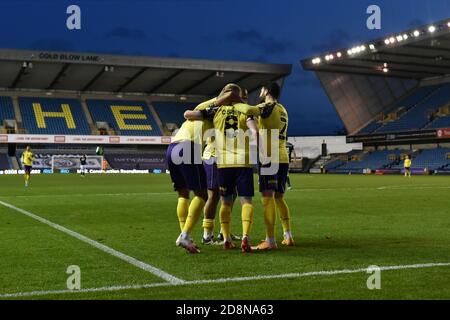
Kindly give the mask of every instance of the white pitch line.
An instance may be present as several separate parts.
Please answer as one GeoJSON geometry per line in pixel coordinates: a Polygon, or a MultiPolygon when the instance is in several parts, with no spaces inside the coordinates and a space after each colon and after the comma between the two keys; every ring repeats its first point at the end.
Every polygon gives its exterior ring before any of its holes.
{"type": "Polygon", "coordinates": [[[132,265],[150,273],[169,282],[171,284],[179,284],[184,282],[184,280],[178,278],[159,269],[116,250],[69,229],[48,220],[32,213],[0,200],[0,204],[10,209],[14,210],[64,233],[90,245],[100,250],[124,261],[132,265]]]}
{"type": "MultiPolygon", "coordinates": [[[[213,279],[190,281],[186,281],[178,283],[168,283],[170,282],[138,285],[121,285],[105,287],[80,289],[81,290],[60,290],[38,291],[16,293],[0,294],[0,298],[14,298],[38,296],[66,294],[86,293],[103,292],[109,292],[129,290],[134,290],[147,289],[159,287],[165,287],[186,286],[208,284],[219,284],[233,282],[241,282],[265,280],[277,279],[294,278],[321,276],[327,276],[347,274],[364,273],[368,272],[368,268],[359,268],[357,269],[349,269],[325,271],[320,271],[310,272],[260,276],[213,279]]],[[[426,264],[402,265],[380,267],[380,271],[387,271],[413,269],[419,269],[441,267],[449,267],[450,263],[430,263],[426,264]]]]}

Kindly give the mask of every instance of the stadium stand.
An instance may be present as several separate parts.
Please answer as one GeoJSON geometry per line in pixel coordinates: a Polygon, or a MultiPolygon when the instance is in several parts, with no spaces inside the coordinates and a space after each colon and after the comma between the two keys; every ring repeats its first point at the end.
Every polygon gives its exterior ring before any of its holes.
{"type": "Polygon", "coordinates": [[[366,154],[362,154],[358,156],[354,156],[354,158],[348,162],[335,168],[330,170],[331,172],[342,173],[363,173],[365,169],[377,170],[378,169],[383,169],[387,167],[397,160],[398,156],[401,154],[401,150],[385,150],[381,151],[377,151],[366,154]]]}
{"type": "Polygon", "coordinates": [[[179,128],[184,121],[185,121],[184,117],[184,113],[186,110],[195,108],[197,104],[193,103],[188,103],[166,102],[153,102],[152,104],[154,107],[163,124],[166,125],[171,123],[176,124],[179,128]]]}
{"type": "Polygon", "coordinates": [[[374,132],[378,129],[384,124],[378,121],[374,121],[372,122],[360,131],[359,132],[358,134],[370,134],[374,132]]]}
{"type": "Polygon", "coordinates": [[[449,128],[450,128],[450,116],[444,116],[446,117],[441,117],[437,118],[429,124],[426,128],[429,129],[449,128]]]}
{"type": "Polygon", "coordinates": [[[345,162],[338,158],[339,159],[334,159],[332,160],[324,166],[325,170],[328,172],[332,172],[345,164],[347,162],[345,162]]]}
{"type": "Polygon", "coordinates": [[[12,167],[9,158],[7,154],[0,154],[0,170],[4,170],[11,169],[12,167]]]}
{"type": "Polygon", "coordinates": [[[434,90],[434,91],[423,100],[416,105],[410,108],[399,120],[389,123],[376,131],[378,132],[395,132],[417,130],[423,129],[430,120],[428,112],[433,113],[440,107],[450,101],[450,84],[448,84],[434,90]]]}
{"type": "MultiPolygon", "coordinates": [[[[435,149],[428,149],[420,151],[417,156],[412,158],[412,168],[417,169],[424,169],[433,170],[442,169],[450,164],[450,158],[448,158],[448,154],[450,153],[450,149],[446,148],[437,148],[435,149]]],[[[393,169],[399,169],[399,170],[403,169],[403,162],[400,161],[399,163],[391,167],[393,169]]]]}
{"type": "Polygon", "coordinates": [[[344,154],[334,155],[332,159],[329,162],[328,161],[324,167],[327,172],[332,172],[345,164],[353,158],[351,157],[357,156],[363,152],[359,150],[354,150],[344,154]]]}
{"type": "MultiPolygon", "coordinates": [[[[438,108],[447,101],[449,101],[448,92],[449,88],[447,84],[446,86],[431,86],[419,88],[419,89],[401,101],[392,108],[390,112],[403,109],[405,111],[398,120],[384,124],[381,122],[376,120],[372,122],[360,131],[358,134],[384,133],[388,132],[407,131],[422,128],[429,120],[426,115],[426,112],[429,108],[434,110],[438,108]]],[[[384,116],[388,114],[387,112],[384,116]]]]}
{"type": "Polygon", "coordinates": [[[4,126],[3,125],[4,120],[14,120],[15,118],[15,114],[13,106],[12,100],[10,97],[0,96],[0,126],[4,126]]]}
{"type": "Polygon", "coordinates": [[[21,97],[18,99],[23,121],[23,125],[29,134],[52,134],[85,135],[90,135],[91,131],[88,124],[81,107],[80,101],[74,99],[21,97]]]}
{"type": "Polygon", "coordinates": [[[106,122],[115,130],[117,135],[148,136],[161,136],[162,134],[146,103],[141,101],[104,100],[87,99],[86,102],[94,122],[106,122]]]}

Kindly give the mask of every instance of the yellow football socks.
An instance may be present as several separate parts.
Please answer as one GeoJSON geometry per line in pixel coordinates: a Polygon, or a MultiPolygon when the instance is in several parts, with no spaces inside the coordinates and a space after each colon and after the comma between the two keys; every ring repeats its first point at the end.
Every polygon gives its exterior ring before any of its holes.
{"type": "Polygon", "coordinates": [[[243,237],[249,237],[251,232],[252,222],[253,224],[254,209],[252,204],[247,203],[242,205],[242,219],[243,237]]]}
{"type": "Polygon", "coordinates": [[[220,220],[222,233],[225,240],[230,239],[231,235],[231,213],[232,211],[231,206],[226,205],[222,204],[220,208],[220,220]]]}
{"type": "Polygon", "coordinates": [[[276,204],[281,221],[283,227],[284,233],[289,232],[291,231],[290,212],[289,208],[284,198],[276,198],[276,204]]]}
{"type": "Polygon", "coordinates": [[[214,219],[208,219],[204,218],[202,228],[203,226],[204,231],[204,235],[206,235],[211,236],[214,232],[214,219]]]}
{"type": "Polygon", "coordinates": [[[186,220],[188,215],[189,205],[189,199],[188,199],[180,197],[178,199],[177,210],[177,214],[181,231],[183,231],[186,220]]]}
{"type": "Polygon", "coordinates": [[[205,201],[201,198],[196,196],[192,200],[189,206],[187,220],[186,218],[186,222],[182,231],[184,233],[190,234],[195,225],[200,217],[203,211],[203,209],[205,205],[205,201]]]}
{"type": "Polygon", "coordinates": [[[276,238],[275,237],[275,231],[276,209],[276,205],[274,197],[264,197],[263,196],[262,201],[264,208],[264,219],[266,227],[266,234],[267,238],[272,239],[276,238]]]}

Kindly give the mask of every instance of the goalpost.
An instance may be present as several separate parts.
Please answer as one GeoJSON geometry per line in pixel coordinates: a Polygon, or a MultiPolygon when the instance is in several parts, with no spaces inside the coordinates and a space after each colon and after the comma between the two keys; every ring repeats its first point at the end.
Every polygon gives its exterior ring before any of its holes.
{"type": "MultiPolygon", "coordinates": [[[[80,161],[81,155],[52,155],[51,160],[51,167],[52,173],[55,173],[55,170],[64,170],[75,171],[80,170],[81,165],[80,161]]],[[[103,170],[103,164],[104,156],[86,156],[86,164],[84,167],[85,171],[92,170],[103,170]]]]}

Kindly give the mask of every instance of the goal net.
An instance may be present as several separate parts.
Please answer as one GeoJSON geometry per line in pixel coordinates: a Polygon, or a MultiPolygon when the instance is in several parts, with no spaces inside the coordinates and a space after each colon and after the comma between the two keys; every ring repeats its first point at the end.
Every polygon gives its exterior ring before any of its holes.
{"type": "MultiPolygon", "coordinates": [[[[67,170],[71,172],[75,172],[80,169],[81,166],[80,159],[83,155],[53,155],[51,159],[51,164],[52,172],[64,170],[67,170]]],[[[87,171],[92,170],[102,170],[103,156],[86,156],[86,164],[83,168],[87,171]]]]}

